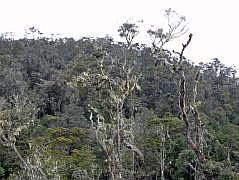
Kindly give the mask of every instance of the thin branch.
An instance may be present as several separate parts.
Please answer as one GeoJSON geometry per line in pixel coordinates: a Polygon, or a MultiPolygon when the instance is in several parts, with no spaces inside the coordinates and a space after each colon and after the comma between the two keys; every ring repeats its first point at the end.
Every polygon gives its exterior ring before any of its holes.
{"type": "Polygon", "coordinates": [[[187,46],[190,44],[193,34],[190,33],[188,41],[187,40],[186,44],[182,44],[183,47],[180,54],[179,64],[180,66],[183,59],[183,54],[187,46]]]}

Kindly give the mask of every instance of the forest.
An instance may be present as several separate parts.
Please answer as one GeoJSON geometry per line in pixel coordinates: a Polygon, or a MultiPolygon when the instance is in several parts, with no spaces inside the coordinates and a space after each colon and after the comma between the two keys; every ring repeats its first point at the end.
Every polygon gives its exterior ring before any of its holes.
{"type": "Polygon", "coordinates": [[[193,41],[193,34],[186,35],[185,18],[170,9],[165,12],[168,19],[168,29],[157,28],[148,30],[149,37],[152,41],[151,45],[140,44],[134,41],[139,32],[137,24],[126,22],[119,27],[118,32],[123,42],[116,42],[112,37],[96,38],[84,37],[80,39],[46,37],[37,29],[33,27],[27,30],[25,37],[17,39],[11,38],[3,34],[0,38],[0,179],[7,180],[41,180],[121,180],[175,180],[179,179],[192,180],[239,180],[239,81],[235,67],[228,67],[215,58],[206,63],[202,62],[196,65],[184,55],[188,47],[193,41]],[[183,42],[174,50],[169,50],[165,46],[178,37],[183,37],[183,42]]]}

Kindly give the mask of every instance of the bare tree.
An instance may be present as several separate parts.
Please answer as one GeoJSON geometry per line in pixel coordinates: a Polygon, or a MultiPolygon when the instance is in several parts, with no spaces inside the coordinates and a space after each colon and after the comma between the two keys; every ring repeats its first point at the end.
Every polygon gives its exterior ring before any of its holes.
{"type": "Polygon", "coordinates": [[[179,107],[182,115],[181,117],[184,122],[186,126],[186,139],[189,146],[196,154],[199,162],[204,163],[206,160],[205,156],[203,152],[204,142],[204,133],[205,131],[201,121],[199,115],[197,108],[197,104],[196,100],[197,96],[197,90],[200,74],[200,70],[197,71],[194,80],[194,85],[192,90],[193,98],[191,102],[186,100],[187,94],[186,88],[186,84],[185,71],[183,65],[185,58],[183,55],[185,50],[190,43],[192,39],[192,34],[190,34],[186,43],[182,44],[182,48],[180,52],[172,52],[179,56],[176,60],[172,58],[171,54],[167,56],[164,54],[169,53],[162,48],[167,42],[184,34],[186,27],[183,23],[185,21],[185,17],[181,16],[177,16],[176,21],[172,21],[172,17],[178,14],[170,9],[166,11],[166,16],[168,20],[168,32],[164,33],[162,29],[155,31],[149,30],[148,33],[153,37],[153,41],[152,46],[153,44],[152,52],[157,61],[163,62],[164,65],[170,66],[172,72],[179,76],[180,81],[179,82],[179,107]],[[158,43],[155,41],[158,40],[158,43]]]}
{"type": "Polygon", "coordinates": [[[178,65],[179,69],[175,72],[180,75],[179,90],[179,105],[182,115],[182,119],[184,120],[186,127],[186,133],[187,141],[191,149],[196,153],[198,160],[202,163],[206,162],[205,156],[203,152],[204,140],[204,131],[202,123],[198,112],[196,103],[197,91],[198,84],[200,75],[200,71],[198,70],[195,76],[194,82],[193,93],[193,97],[192,102],[191,102],[187,104],[186,97],[186,80],[184,71],[182,65],[183,55],[184,51],[189,44],[192,38],[192,34],[190,34],[188,40],[186,44],[183,44],[183,47],[181,51],[179,60],[178,65]]]}
{"type": "Polygon", "coordinates": [[[182,116],[182,120],[185,122],[186,128],[186,136],[187,142],[190,148],[194,151],[197,156],[198,160],[203,163],[206,160],[203,152],[204,140],[204,134],[205,130],[203,128],[202,122],[201,122],[197,108],[197,104],[196,100],[197,96],[197,90],[200,74],[200,70],[197,71],[194,80],[194,86],[192,90],[193,96],[192,102],[188,102],[186,99],[187,95],[186,87],[186,83],[185,72],[183,68],[183,61],[184,57],[183,54],[185,50],[190,43],[192,38],[192,34],[190,34],[188,39],[186,43],[181,45],[183,46],[180,53],[176,52],[175,53],[179,55],[179,61],[176,63],[167,62],[167,64],[171,66],[174,73],[178,75],[180,79],[179,84],[179,105],[181,112],[182,116]]]}

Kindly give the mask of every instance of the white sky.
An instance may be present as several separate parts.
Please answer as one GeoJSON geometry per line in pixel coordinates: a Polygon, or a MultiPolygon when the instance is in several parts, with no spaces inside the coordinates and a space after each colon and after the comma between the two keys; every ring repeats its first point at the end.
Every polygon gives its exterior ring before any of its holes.
{"type": "MultiPolygon", "coordinates": [[[[160,0],[0,0],[0,33],[9,32],[13,32],[17,35],[23,36],[25,29],[34,26],[40,29],[41,32],[48,34],[61,34],[65,37],[73,37],[77,38],[85,36],[97,37],[95,36],[103,37],[107,34],[119,40],[116,36],[118,27],[127,20],[137,21],[142,19],[144,22],[142,26],[143,31],[149,30],[150,25],[160,25],[164,20],[164,10],[170,8],[187,17],[188,22],[189,32],[194,34],[192,42],[185,52],[185,56],[190,58],[196,62],[202,61],[207,62],[216,57],[225,64],[230,65],[235,65],[239,68],[238,50],[239,36],[239,14],[238,5],[239,1],[235,0],[160,0]]],[[[176,41],[171,45],[174,49],[180,51],[182,40],[187,40],[187,34],[181,40],[176,41]]],[[[142,33],[138,40],[143,43],[150,39],[146,34],[142,33]]]]}

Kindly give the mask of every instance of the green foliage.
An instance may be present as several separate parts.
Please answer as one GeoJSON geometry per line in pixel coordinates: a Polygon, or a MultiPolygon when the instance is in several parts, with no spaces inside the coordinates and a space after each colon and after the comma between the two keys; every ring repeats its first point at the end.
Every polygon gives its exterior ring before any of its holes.
{"type": "Polygon", "coordinates": [[[178,178],[187,177],[193,177],[195,174],[194,169],[193,171],[192,167],[194,168],[195,167],[197,162],[195,153],[191,150],[183,150],[183,151],[179,153],[178,157],[175,164],[177,170],[176,171],[176,175],[178,178]]]}
{"type": "Polygon", "coordinates": [[[3,177],[5,174],[5,170],[1,165],[0,167],[0,177],[3,177]]]}
{"type": "MultiPolygon", "coordinates": [[[[93,128],[100,126],[99,134],[106,131],[105,144],[109,145],[114,140],[117,123],[116,115],[120,115],[122,122],[126,124],[124,131],[126,142],[131,142],[142,151],[145,161],[144,167],[136,172],[139,165],[136,154],[124,148],[120,149],[124,154],[122,158],[122,165],[127,178],[146,175],[150,178],[160,178],[161,158],[162,149],[164,152],[165,179],[188,179],[196,178],[203,174],[208,179],[238,179],[239,167],[239,106],[238,102],[239,94],[238,81],[234,68],[223,65],[217,58],[206,64],[202,63],[197,66],[185,58],[182,64],[185,73],[187,84],[186,89],[188,93],[186,99],[188,103],[192,98],[191,90],[194,83],[194,73],[199,67],[202,71],[198,86],[198,94],[195,106],[199,109],[199,114],[205,128],[205,138],[206,142],[204,146],[205,154],[208,161],[204,166],[200,167],[193,152],[189,150],[185,138],[185,126],[178,107],[178,84],[179,78],[173,74],[171,66],[165,66],[164,59],[173,64],[178,61],[175,53],[160,47],[180,35],[185,34],[185,17],[179,15],[170,8],[166,13],[166,17],[171,18],[168,22],[171,26],[171,30],[159,28],[147,31],[157,47],[150,48],[145,45],[133,44],[133,41],[138,33],[138,26],[133,23],[125,23],[119,29],[120,36],[125,39],[127,44],[114,42],[111,38],[84,38],[77,40],[70,38],[53,39],[41,36],[39,30],[32,28],[26,38],[17,40],[0,38],[0,91],[1,97],[0,110],[0,143],[0,177],[9,178],[15,176],[19,173],[25,178],[21,162],[13,151],[7,146],[15,144],[24,160],[28,160],[34,164],[41,162],[42,167],[50,179],[60,175],[62,179],[77,179],[82,172],[86,178],[96,178],[99,174],[103,180],[107,173],[106,153],[97,142],[93,128]],[[157,51],[157,57],[153,55],[157,51]],[[122,105],[119,112],[119,105],[122,105]]],[[[114,143],[107,147],[115,147],[114,143]]]]}
{"type": "Polygon", "coordinates": [[[33,146],[39,147],[42,151],[41,154],[43,161],[43,169],[49,169],[48,174],[52,177],[58,174],[63,178],[69,178],[75,169],[79,168],[86,170],[90,172],[92,165],[96,163],[96,156],[92,150],[89,143],[85,141],[87,134],[87,130],[80,128],[64,128],[61,127],[57,128],[49,128],[47,132],[44,137],[37,137],[32,140],[33,146]],[[49,170],[57,166],[57,172],[49,171],[49,170]]]}
{"type": "Polygon", "coordinates": [[[207,162],[207,163],[203,165],[203,171],[207,179],[219,179],[221,180],[226,179],[230,180],[228,179],[236,179],[236,177],[238,177],[232,170],[227,167],[222,163],[214,161],[211,161],[207,162]]]}
{"type": "Polygon", "coordinates": [[[138,33],[138,27],[137,25],[133,23],[130,23],[126,22],[128,23],[123,23],[122,27],[121,25],[120,28],[118,30],[120,37],[125,38],[127,43],[128,48],[132,43],[133,40],[138,33]]]}

